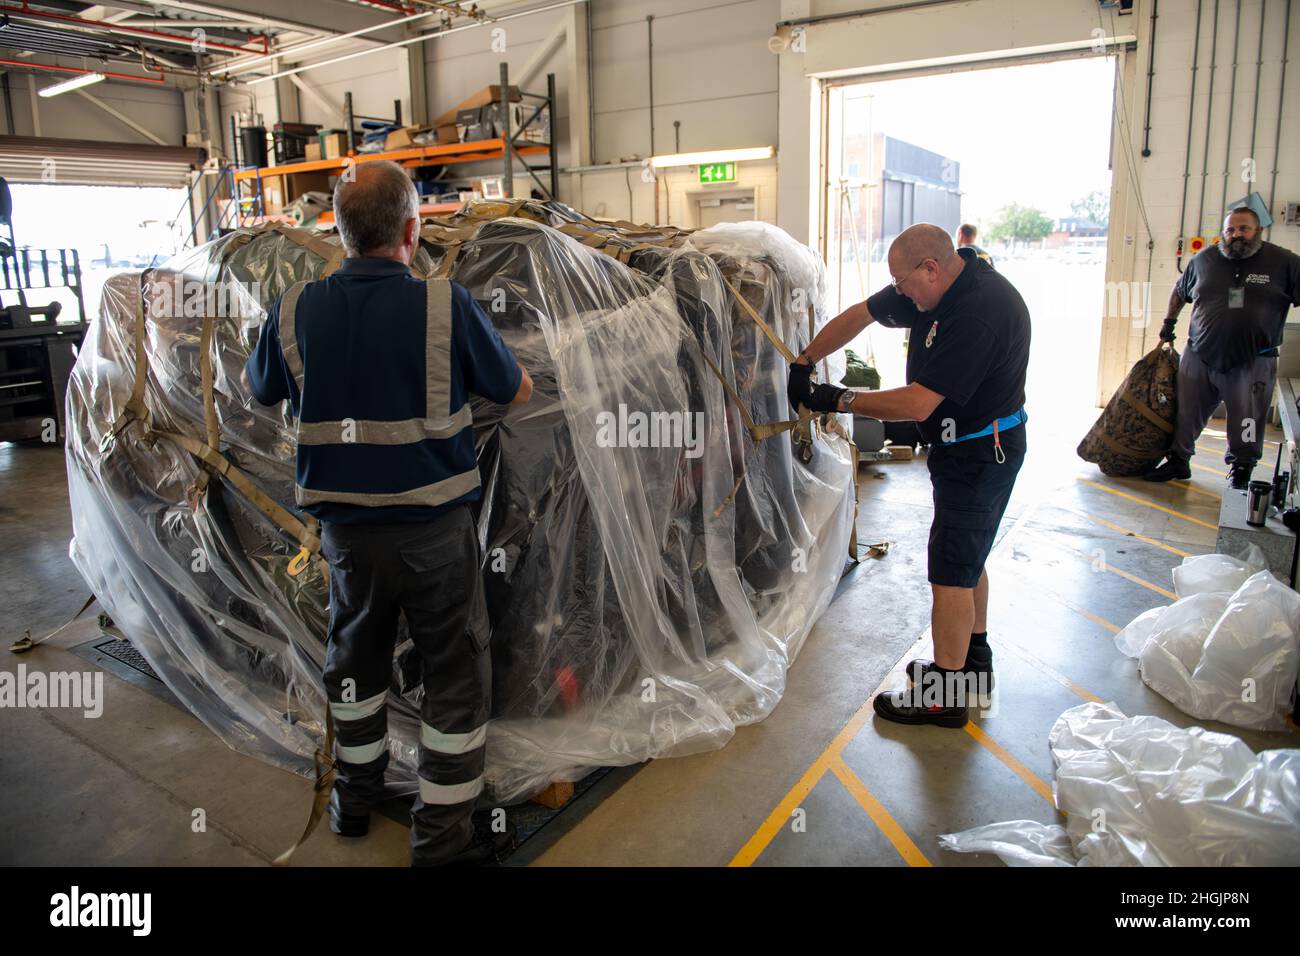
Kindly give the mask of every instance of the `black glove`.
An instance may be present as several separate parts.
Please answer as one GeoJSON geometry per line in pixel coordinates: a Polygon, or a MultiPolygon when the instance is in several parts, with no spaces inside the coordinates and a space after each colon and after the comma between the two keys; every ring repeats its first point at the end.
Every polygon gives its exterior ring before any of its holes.
{"type": "Polygon", "coordinates": [[[800,404],[806,404],[812,389],[811,377],[815,369],[815,365],[796,362],[791,364],[789,374],[787,388],[787,395],[792,409],[797,416],[800,404]]]}
{"type": "Polygon", "coordinates": [[[1166,320],[1161,329],[1159,337],[1160,341],[1173,343],[1175,339],[1175,330],[1176,324],[1172,321],[1166,320]]]}
{"type": "Polygon", "coordinates": [[[837,412],[839,399],[849,389],[829,384],[819,384],[812,389],[810,396],[804,399],[803,403],[811,412],[837,412]]]}

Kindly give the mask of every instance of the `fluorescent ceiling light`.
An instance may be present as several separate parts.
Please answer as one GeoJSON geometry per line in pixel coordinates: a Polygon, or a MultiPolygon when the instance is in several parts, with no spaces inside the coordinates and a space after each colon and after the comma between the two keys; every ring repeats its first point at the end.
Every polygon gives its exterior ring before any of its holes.
{"type": "Polygon", "coordinates": [[[752,160],[771,159],[775,154],[775,148],[771,146],[746,148],[703,151],[655,156],[650,158],[649,163],[656,168],[695,165],[752,160]]]}
{"type": "Polygon", "coordinates": [[[43,97],[50,97],[81,88],[105,80],[105,74],[96,72],[91,72],[78,75],[50,86],[38,90],[39,95],[43,97]]]}

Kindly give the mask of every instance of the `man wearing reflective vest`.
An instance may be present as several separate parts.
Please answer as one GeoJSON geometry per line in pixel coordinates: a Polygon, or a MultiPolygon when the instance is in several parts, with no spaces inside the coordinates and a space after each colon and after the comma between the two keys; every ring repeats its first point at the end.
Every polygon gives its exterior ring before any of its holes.
{"type": "Polygon", "coordinates": [[[935,508],[928,549],[928,575],[932,590],[933,661],[913,660],[907,667],[910,689],[879,694],[872,703],[877,716],[896,722],[961,728],[967,722],[969,705],[992,690],[992,654],[987,641],[988,574],[984,568],[1026,451],[1025,385],[1030,341],[1030,316],[1016,288],[969,248],[955,250],[948,234],[937,226],[919,223],[901,232],[887,253],[892,284],[831,320],[790,367],[789,402],[817,412],[850,412],[887,421],[916,420],[929,449],[928,462],[935,508]],[[812,382],[816,362],[849,342],[870,323],[910,329],[906,386],[872,393],[812,382]]]}
{"type": "Polygon", "coordinates": [[[297,421],[296,503],[321,521],[322,552],[330,567],[330,614],[324,681],[337,735],[337,776],[329,807],[331,830],[343,836],[365,836],[371,809],[382,800],[389,753],[386,711],[399,613],[424,664],[417,798],[412,811],[411,861],[415,865],[491,862],[492,847],[475,837],[470,815],[483,786],[484,756],[491,687],[489,628],[481,583],[478,541],[470,505],[481,493],[468,395],[504,404],[529,401],[533,383],[466,289],[446,279],[416,279],[408,269],[419,243],[418,195],[407,173],[393,162],[358,163],[353,181],[341,181],[333,194],[334,214],[347,257],[333,276],[291,286],[269,312],[245,372],[255,400],[267,405],[289,400],[297,421]]]}

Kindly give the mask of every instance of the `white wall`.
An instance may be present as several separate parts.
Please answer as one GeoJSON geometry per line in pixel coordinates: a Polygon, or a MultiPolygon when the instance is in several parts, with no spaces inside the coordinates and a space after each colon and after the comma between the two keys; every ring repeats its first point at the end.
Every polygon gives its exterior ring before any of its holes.
{"type": "MultiPolygon", "coordinates": [[[[85,88],[86,92],[116,109],[164,140],[170,146],[184,146],[185,118],[181,92],[172,88],[109,79],[85,88]]],[[[41,136],[115,142],[151,143],[146,137],[76,93],[71,92],[48,98],[36,97],[41,136]]],[[[14,71],[9,74],[15,130],[5,130],[15,135],[37,136],[32,110],[30,88],[40,89],[52,85],[65,76],[54,73],[37,75],[14,71]]]]}
{"type": "MultiPolygon", "coordinates": [[[[1300,34],[1300,8],[1293,7],[1290,26],[1291,60],[1287,72],[1280,148],[1275,151],[1286,1],[1272,0],[1267,3],[1258,109],[1254,110],[1256,64],[1263,7],[1261,0],[1242,0],[1236,90],[1230,140],[1227,118],[1232,97],[1232,55],[1237,2],[1221,0],[1213,100],[1210,104],[1210,54],[1213,2],[1203,3],[1200,56],[1195,102],[1191,103],[1191,70],[1195,33],[1196,0],[1166,0],[1158,8],[1151,117],[1151,157],[1135,159],[1137,182],[1155,242],[1154,254],[1147,254],[1148,234],[1119,152],[1115,165],[1121,188],[1111,202],[1126,213],[1122,233],[1112,229],[1110,281],[1145,283],[1150,274],[1150,310],[1145,322],[1107,315],[1103,330],[1099,401],[1107,397],[1140,354],[1153,346],[1170,292],[1178,274],[1175,253],[1182,219],[1182,235],[1210,235],[1220,228],[1224,199],[1235,200],[1254,187],[1268,202],[1273,168],[1279,169],[1272,210],[1278,217],[1286,200],[1300,201],[1300,67],[1295,37],[1300,34]],[[1184,164],[1186,160],[1189,103],[1192,107],[1192,142],[1187,212],[1181,214],[1184,164]],[[1252,120],[1255,126],[1256,182],[1250,187],[1241,180],[1242,162],[1249,158],[1252,120]],[[1207,106],[1211,115],[1208,162],[1204,162],[1207,106]],[[1202,173],[1207,173],[1203,217],[1200,198],[1202,173]]],[[[1135,153],[1141,150],[1146,74],[1149,54],[1149,0],[1140,0],[1140,47],[1132,59],[1132,77],[1125,79],[1129,139],[1135,153]]],[[[1279,225],[1270,230],[1269,241],[1300,252],[1300,228],[1279,225]]],[[[1189,323],[1183,317],[1180,339],[1189,323]]]]}

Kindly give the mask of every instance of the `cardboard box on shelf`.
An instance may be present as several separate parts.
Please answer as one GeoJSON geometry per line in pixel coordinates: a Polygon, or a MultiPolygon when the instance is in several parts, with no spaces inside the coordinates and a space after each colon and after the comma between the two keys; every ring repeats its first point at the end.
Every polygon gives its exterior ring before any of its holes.
{"type": "Polygon", "coordinates": [[[262,197],[262,211],[263,215],[277,215],[283,213],[283,204],[282,193],[280,189],[274,186],[268,184],[263,186],[262,197]]]}
{"type": "MultiPolygon", "coordinates": [[[[489,103],[501,101],[501,87],[498,83],[481,89],[449,110],[435,118],[432,125],[439,127],[457,123],[457,114],[463,109],[476,109],[489,103]]],[[[508,92],[509,99],[514,102],[522,101],[522,96],[518,87],[511,85],[508,92]]]]}
{"type": "Polygon", "coordinates": [[[305,143],[305,161],[315,161],[322,159],[320,143],[317,141],[305,143]]]}
{"type": "Polygon", "coordinates": [[[405,127],[389,132],[386,138],[384,148],[388,150],[404,149],[422,145],[414,141],[415,137],[420,134],[425,133],[434,128],[428,125],[416,125],[405,127]]]}
{"type": "Polygon", "coordinates": [[[329,159],[341,158],[347,155],[348,149],[346,132],[341,132],[320,133],[320,142],[323,153],[322,158],[329,159]]]}
{"type": "Polygon", "coordinates": [[[453,144],[460,141],[458,129],[455,123],[436,127],[437,145],[443,145],[453,144]]]}
{"type": "MultiPolygon", "coordinates": [[[[467,142],[498,138],[502,136],[504,125],[501,119],[500,103],[491,103],[477,108],[460,110],[456,121],[461,141],[467,142]]],[[[549,110],[545,110],[525,128],[523,124],[532,117],[534,107],[529,104],[511,103],[510,127],[517,142],[549,142],[549,110]]]]}

